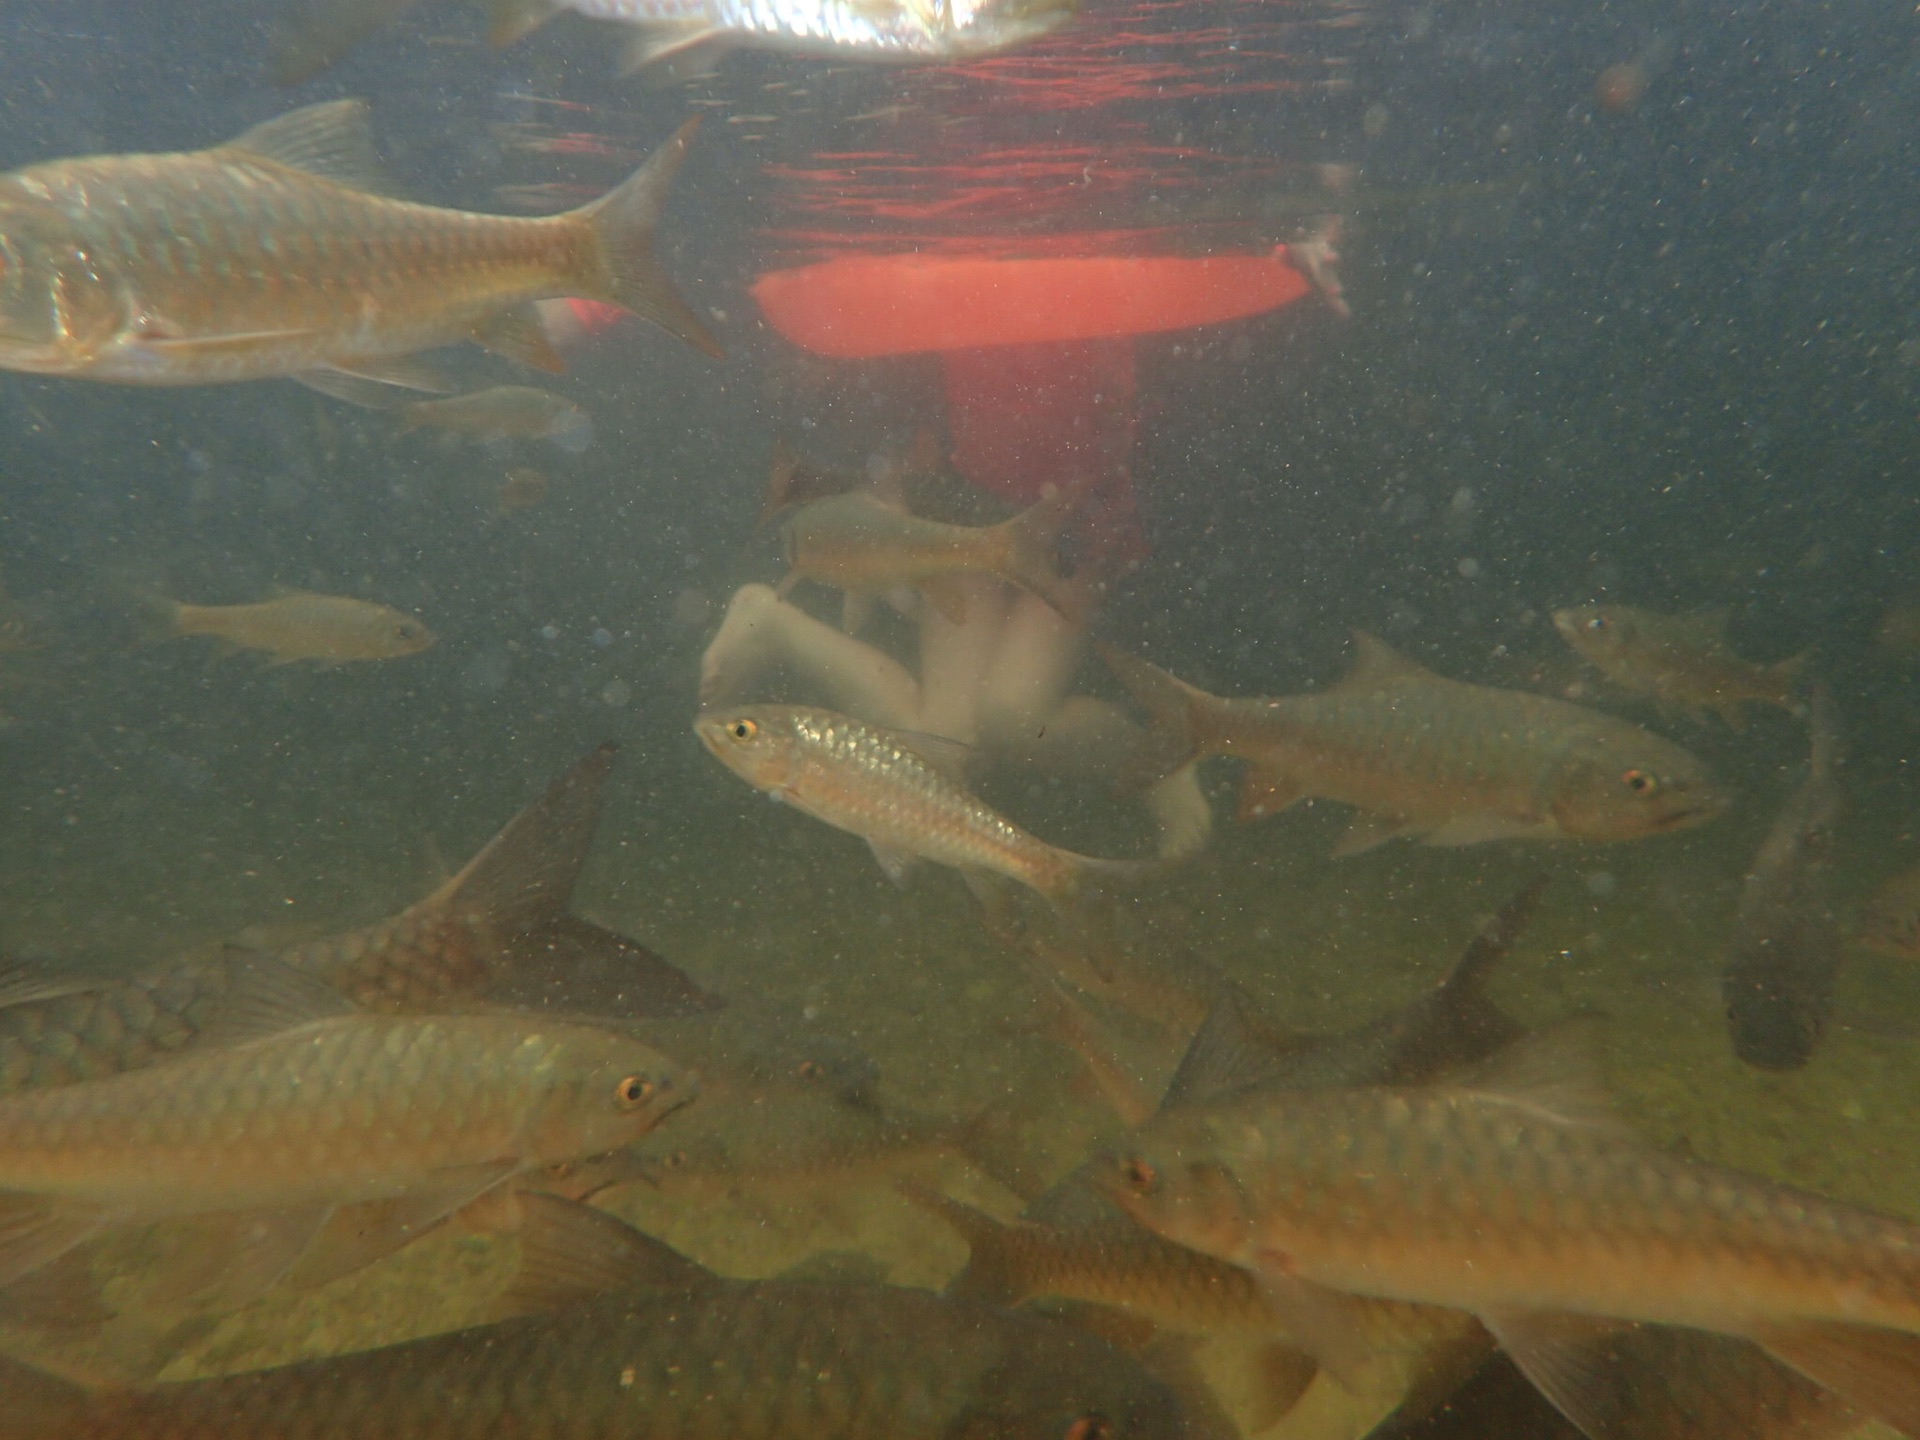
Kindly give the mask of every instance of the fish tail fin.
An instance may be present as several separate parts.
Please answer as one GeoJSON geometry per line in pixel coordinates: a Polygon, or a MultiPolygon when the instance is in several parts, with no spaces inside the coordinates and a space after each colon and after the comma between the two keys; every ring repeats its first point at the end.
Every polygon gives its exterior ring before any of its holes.
{"type": "Polygon", "coordinates": [[[678,294],[653,253],[653,238],[670,188],[700,121],[689,120],[619,187],[570,215],[588,226],[598,240],[598,271],[583,277],[590,285],[592,297],[618,304],[663,327],[716,360],[725,353],[697,315],[678,294]]]}
{"type": "Polygon", "coordinates": [[[1519,1038],[1525,1028],[1499,1008],[1488,993],[1487,984],[1536,913],[1549,878],[1539,873],[1514,893],[1474,935],[1436,993],[1457,1033],[1468,1034],[1491,1045],[1503,1045],[1519,1038]]]}
{"type": "Polygon", "coordinates": [[[487,9],[487,40],[494,48],[503,48],[520,40],[558,14],[562,7],[554,0],[490,0],[487,9]]]}
{"type": "Polygon", "coordinates": [[[1863,1324],[1812,1321],[1769,1326],[1751,1338],[1776,1359],[1908,1437],[1920,1437],[1920,1336],[1863,1324]]]}
{"type": "Polygon", "coordinates": [[[1051,551],[1064,526],[1084,501],[1087,487],[1054,488],[1037,503],[996,527],[1006,546],[1005,575],[1054,607],[1070,623],[1085,628],[1090,615],[1093,595],[1060,574],[1051,551]]]}
{"type": "Polygon", "coordinates": [[[1197,722],[1199,707],[1210,697],[1163,670],[1112,645],[1103,642],[1096,647],[1102,659],[1149,717],[1149,735],[1140,757],[1128,767],[1133,787],[1148,784],[1169,775],[1197,757],[1201,748],[1197,722]]]}
{"type": "Polygon", "coordinates": [[[1035,1293],[1019,1265],[1015,1241],[1019,1231],[989,1214],[917,1182],[905,1181],[895,1187],[905,1199],[949,1225],[968,1246],[970,1260],[948,1285],[945,1294],[1010,1309],[1035,1293]]]}
{"type": "Polygon", "coordinates": [[[0,1440],[58,1440],[61,1436],[87,1434],[85,1423],[90,1406],[90,1391],[81,1385],[8,1357],[0,1357],[0,1440]]]}

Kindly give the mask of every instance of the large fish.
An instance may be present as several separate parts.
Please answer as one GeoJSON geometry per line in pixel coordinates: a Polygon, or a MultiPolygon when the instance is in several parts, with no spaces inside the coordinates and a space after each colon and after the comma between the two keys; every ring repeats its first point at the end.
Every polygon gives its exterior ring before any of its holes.
{"type": "Polygon", "coordinates": [[[1400,836],[1416,836],[1429,845],[1462,845],[1497,839],[1626,840],[1685,828],[1715,818],[1729,801],[1695,757],[1670,741],[1620,719],[1556,699],[1444,679],[1365,634],[1357,634],[1355,666],[1341,682],[1319,693],[1268,699],[1226,699],[1208,694],[1110,646],[1101,654],[1151,716],[1162,761],[1169,767],[1208,755],[1230,755],[1248,762],[1238,804],[1243,820],[1274,814],[1309,796],[1337,800],[1361,810],[1337,850],[1348,855],[1400,836]]]}
{"type": "Polygon", "coordinates": [[[1745,1063],[1769,1070],[1792,1070],[1806,1064],[1830,1017],[1844,941],[1830,892],[1833,832],[1843,806],[1838,771],[1842,763],[1836,706],[1825,684],[1814,685],[1809,706],[1810,761],[1806,777],[1783,806],[1746,874],[1722,976],[1722,988],[1735,1052],[1745,1063]]]}
{"type": "Polygon", "coordinates": [[[784,523],[791,569],[781,592],[803,577],[842,588],[851,600],[904,588],[918,589],[947,619],[960,624],[966,619],[965,592],[944,587],[941,581],[960,575],[990,575],[1029,590],[1076,623],[1084,621],[1085,601],[1054,567],[1047,548],[1082,496],[1072,491],[1058,491],[1001,524],[983,527],[954,525],[913,516],[862,492],[814,500],[795,509],[784,523]]]}
{"type": "MultiPolygon", "coordinates": [[[[93,1393],[9,1363],[1,1380],[0,1440],[287,1440],[403,1440],[516,1435],[558,1440],[1173,1440],[1188,1433],[1174,1396],[1129,1357],[1093,1336],[1055,1322],[886,1286],[728,1281],[590,1209],[566,1229],[605,1232],[601,1238],[553,1240],[551,1225],[531,1224],[522,1243],[524,1275],[516,1300],[537,1313],[386,1348],[224,1378],[93,1393]]],[[[565,1202],[535,1201],[547,1213],[565,1202]]]]}
{"type": "MultiPolygon", "coordinates": [[[[617,747],[607,743],[589,754],[504,827],[465,867],[432,894],[380,922],[279,949],[274,960],[325,982],[362,1009],[389,1014],[439,1012],[490,1003],[564,1015],[679,1016],[713,1008],[721,1003],[674,966],[637,943],[568,912],[567,905],[589,849],[617,747]]],[[[215,1024],[256,970],[257,956],[235,951],[142,971],[110,973],[20,963],[0,971],[0,1092],[93,1079],[152,1064],[191,1046],[210,1023],[215,1024]]]]}
{"type": "Polygon", "coordinates": [[[149,1070],[19,1093],[0,1099],[0,1278],[18,1279],[111,1227],[184,1217],[231,1214],[262,1218],[241,1233],[290,1265],[342,1208],[359,1207],[368,1224],[415,1232],[511,1178],[542,1167],[598,1155],[635,1141],[696,1093],[694,1078],[645,1044],[606,1030],[514,1016],[387,1017],[352,1013],[325,987],[281,967],[263,966],[245,1006],[227,1018],[225,1044],[211,1045],[149,1070]]]}
{"type": "Polygon", "coordinates": [[[908,736],[828,711],[796,706],[763,705],[709,712],[696,720],[696,734],[715,757],[757,789],[835,827],[864,838],[889,876],[901,879],[914,860],[932,860],[972,876],[983,872],[1019,882],[1065,909],[1105,883],[1135,881],[1151,867],[1133,862],[1096,859],[1055,847],[1026,832],[948,777],[924,752],[936,743],[931,737],[908,736]]]}
{"type": "Polygon", "coordinates": [[[416,354],[469,339],[551,371],[561,369],[531,302],[572,294],[626,306],[713,355],[718,345],[672,289],[651,252],[651,238],[692,131],[685,126],[624,184],[582,209],[544,218],[496,217],[405,202],[377,194],[364,105],[340,100],[289,112],[213,149],[196,152],[79,157],[37,164],[0,176],[0,368],[140,385],[186,385],[290,376],[354,401],[392,392],[368,381],[434,391],[448,388],[416,354]]]}
{"type": "Polygon", "coordinates": [[[1724,633],[1730,612],[1724,608],[1681,615],[1668,615],[1631,606],[1609,605],[1562,609],[1553,614],[1554,627],[1571,648],[1615,682],[1665,706],[1697,715],[1711,708],[1736,730],[1744,726],[1743,704],[1753,702],[1798,711],[1797,691],[1806,659],[1804,654],[1769,665],[1752,664],[1734,653],[1724,633]]]}
{"type": "Polygon", "coordinates": [[[1735,1172],[1665,1154],[1633,1142],[1594,1109],[1563,1054],[1536,1043],[1509,1050],[1502,1071],[1440,1086],[1297,1093],[1266,1091],[1157,1122],[1110,1170],[1111,1190],[1132,1215],[1173,1239],[1256,1270],[1336,1355],[1349,1347],[1342,1296],[1385,1297],[1474,1313],[1543,1392],[1592,1435],[1611,1434],[1581,1380],[1626,1322],[1685,1327],[1740,1338],[1910,1436],[1920,1428],[1920,1227],[1735,1172]]]}

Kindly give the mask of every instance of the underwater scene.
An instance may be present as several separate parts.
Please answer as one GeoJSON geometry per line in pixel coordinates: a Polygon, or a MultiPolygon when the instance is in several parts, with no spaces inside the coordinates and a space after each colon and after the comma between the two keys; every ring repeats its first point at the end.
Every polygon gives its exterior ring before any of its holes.
{"type": "Polygon", "coordinates": [[[0,10],[0,1440],[1361,1440],[1796,1440],[1920,1431],[1920,40],[1898,6],[1410,0],[9,0],[0,10]]]}

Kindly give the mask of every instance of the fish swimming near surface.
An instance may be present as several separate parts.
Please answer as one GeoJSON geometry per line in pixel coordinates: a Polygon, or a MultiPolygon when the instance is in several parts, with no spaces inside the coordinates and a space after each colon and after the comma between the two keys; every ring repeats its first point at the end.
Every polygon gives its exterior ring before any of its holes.
{"type": "Polygon", "coordinates": [[[1498,839],[1625,841],[1703,824],[1724,810],[1729,800],[1698,759],[1678,745],[1629,722],[1557,699],[1444,679],[1362,632],[1355,635],[1355,663],[1345,678],[1322,692],[1276,698],[1227,699],[1208,694],[1113,646],[1100,646],[1102,656],[1151,717],[1159,762],[1167,771],[1206,755],[1229,755],[1248,762],[1238,801],[1243,821],[1272,815],[1309,796],[1340,801],[1360,810],[1335,852],[1349,855],[1405,835],[1431,845],[1463,845],[1498,839]]]}
{"type": "Polygon", "coordinates": [[[511,439],[546,439],[569,453],[583,453],[592,443],[594,431],[590,415],[576,403],[546,390],[522,386],[495,386],[461,395],[407,403],[396,412],[401,429],[431,428],[484,441],[511,439]]]}
{"type": "Polygon", "coordinates": [[[361,1249],[377,1229],[413,1234],[514,1177],[545,1166],[600,1155],[640,1138],[698,1091],[693,1077],[648,1045],[605,1029],[517,1016],[381,1016],[352,1013],[336,993],[289,968],[261,965],[245,1005],[228,1009],[222,1039],[149,1069],[0,1097],[0,1278],[17,1280],[111,1228],[188,1217],[235,1216],[229,1259],[275,1275],[303,1257],[340,1210],[357,1222],[335,1232],[361,1249]]]}
{"type": "Polygon", "coordinates": [[[1857,943],[1870,950],[1901,959],[1920,960],[1920,865],[1895,874],[1882,884],[1869,901],[1854,936],[1857,943]]]}
{"type": "Polygon", "coordinates": [[[272,665],[315,662],[325,667],[354,662],[390,660],[419,653],[433,646],[438,639],[420,618],[374,601],[302,590],[285,590],[264,601],[231,605],[198,605],[157,597],[151,602],[156,617],[172,638],[211,637],[232,653],[251,652],[265,656],[272,665]]]}
{"type": "Polygon", "coordinates": [[[1815,684],[1809,703],[1810,758],[1807,775],[1784,805],[1747,872],[1722,975],[1722,991],[1735,1052],[1745,1063],[1768,1070],[1791,1070],[1806,1064],[1830,1017],[1844,941],[1830,891],[1833,833],[1844,804],[1838,775],[1843,762],[1836,705],[1824,682],[1815,684]]]}
{"type": "Polygon", "coordinates": [[[1192,1435],[1173,1393],[1129,1356],[1095,1336],[1058,1322],[884,1285],[725,1280],[597,1210],[537,1195],[523,1198],[533,1215],[522,1233],[520,1279],[504,1306],[521,1312],[495,1323],[368,1351],[229,1377],[94,1392],[4,1361],[0,1440],[278,1440],[296,1434],[316,1440],[527,1434],[554,1440],[1170,1440],[1192,1435]]]}
{"type": "Polygon", "coordinates": [[[1381,1087],[1321,1092],[1262,1091],[1157,1121],[1109,1165],[1110,1191],[1131,1214],[1167,1237],[1261,1273],[1275,1302],[1292,1306],[1337,1372],[1351,1339],[1343,1297],[1390,1299],[1463,1310],[1477,1316],[1525,1373],[1568,1417],[1597,1437],[1616,1435],[1580,1378],[1625,1325],[1676,1326],[1738,1338],[1907,1435],[1920,1434],[1920,1227],[1750,1176],[1664,1153],[1636,1142],[1610,1121],[1579,1077],[1580,1067],[1552,1037],[1510,1048],[1478,1073],[1424,1088],[1381,1087]]]}
{"type": "Polygon", "coordinates": [[[1798,692],[1807,657],[1803,654],[1766,666],[1746,661],[1733,651],[1725,634],[1730,611],[1725,607],[1674,616],[1621,604],[1558,609],[1552,617],[1557,632],[1579,655],[1623,687],[1652,698],[1664,708],[1696,715],[1711,709],[1736,730],[1744,727],[1744,704],[1762,703],[1799,713],[1798,692]]]}
{"type": "Polygon", "coordinates": [[[958,869],[964,876],[997,875],[1022,884],[1061,908],[1069,908],[1106,884],[1135,882],[1156,869],[1146,862],[1106,860],[1080,855],[1043,842],[994,810],[945,773],[930,755],[940,743],[935,737],[905,735],[829,711],[797,706],[761,705],[709,712],[696,720],[695,732],[711,754],[757,789],[821,821],[864,838],[888,876],[901,881],[916,860],[929,860],[958,869]]]}
{"type": "MultiPolygon", "coordinates": [[[[569,1017],[682,1017],[713,1009],[721,1002],[645,946],[572,913],[568,905],[597,823],[601,797],[618,749],[610,743],[597,748],[546,789],[444,885],[399,913],[368,925],[282,947],[270,960],[320,980],[364,1010],[382,1014],[441,1013],[487,1005],[569,1017]]],[[[236,1001],[244,1002],[260,956],[232,949],[153,968],[111,970],[19,962],[0,969],[0,1093],[98,1078],[151,1065],[193,1047],[236,1001]]]]}
{"type": "Polygon", "coordinates": [[[918,589],[939,612],[956,624],[966,618],[965,594],[942,586],[941,580],[960,575],[991,575],[1030,591],[1075,623],[1085,623],[1086,598],[1055,569],[1048,547],[1084,497],[1079,491],[1057,490],[1028,509],[1000,524],[982,527],[954,525],[912,516],[866,493],[851,493],[813,501],[795,508],[784,521],[790,572],[778,589],[783,594],[804,577],[847,591],[850,602],[899,589],[918,589]]]}
{"type": "Polygon", "coordinates": [[[671,287],[651,252],[652,235],[693,131],[685,126],[625,183],[582,209],[542,218],[498,217],[410,203],[378,194],[364,104],[337,100],[289,112],[215,148],[197,152],[74,157],[0,174],[0,369],[140,385],[188,385],[292,377],[355,403],[387,404],[393,386],[443,392],[451,388],[418,353],[470,339],[545,370],[562,369],[533,308],[535,300],[574,295],[623,305],[715,356],[719,346],[671,287]]]}

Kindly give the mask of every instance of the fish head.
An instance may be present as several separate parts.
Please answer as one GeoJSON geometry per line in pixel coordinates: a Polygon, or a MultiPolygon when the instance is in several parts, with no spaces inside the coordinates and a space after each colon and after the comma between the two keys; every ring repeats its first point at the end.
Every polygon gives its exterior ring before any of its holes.
{"type": "Polygon", "coordinates": [[[61,217],[49,208],[0,196],[0,368],[43,374],[71,373],[82,369],[126,328],[125,310],[115,288],[96,268],[61,217]]]}
{"type": "Polygon", "coordinates": [[[1729,807],[1732,796],[1690,751],[1638,727],[1623,724],[1593,733],[1571,748],[1558,773],[1549,809],[1560,833],[1569,838],[1596,840],[1630,839],[1687,828],[1711,821],[1729,807]]]}
{"type": "Polygon", "coordinates": [[[521,1050],[529,1065],[535,1096],[522,1131],[527,1157],[549,1167],[582,1157],[606,1154],[640,1139],[699,1093],[698,1079],[690,1070],[649,1046],[616,1031],[570,1025],[561,1033],[537,1038],[521,1050]]]}
{"type": "Polygon", "coordinates": [[[1001,1360],[977,1377],[967,1407],[944,1432],[946,1440],[1171,1440],[1189,1433],[1183,1409],[1171,1390],[1130,1356],[1094,1334],[1059,1322],[1024,1318],[1001,1360]]]}
{"type": "Polygon", "coordinates": [[[1139,1223],[1177,1243],[1228,1260],[1242,1253],[1252,1238],[1253,1217],[1249,1202],[1214,1126],[1205,1115],[1194,1117],[1163,1117],[1103,1162],[1096,1180],[1109,1196],[1139,1223]]]}
{"type": "Polygon", "coordinates": [[[375,606],[366,617],[368,647],[382,658],[395,658],[422,652],[437,643],[437,637],[424,622],[417,617],[383,606],[375,606]]]}
{"type": "Polygon", "coordinates": [[[1065,24],[1079,9],[1079,0],[942,0],[940,8],[945,21],[943,38],[954,55],[987,55],[1036,40],[1065,24]]]}
{"type": "Polygon", "coordinates": [[[794,768],[796,756],[792,715],[780,706],[745,706],[705,712],[695,720],[695,731],[701,741],[714,756],[758,790],[778,795],[787,785],[794,768]]]}

